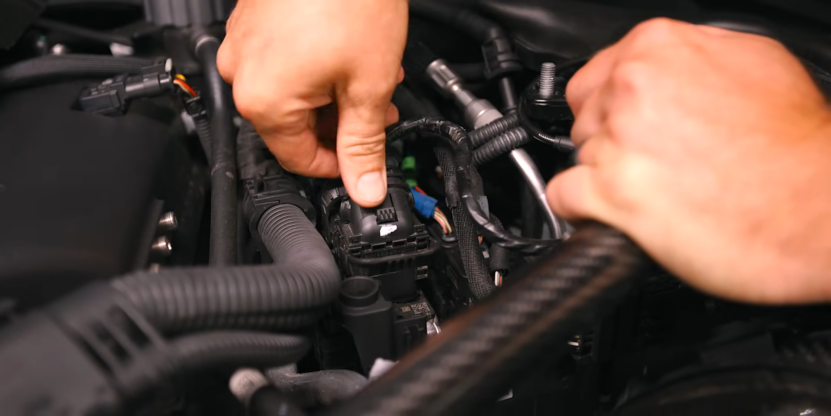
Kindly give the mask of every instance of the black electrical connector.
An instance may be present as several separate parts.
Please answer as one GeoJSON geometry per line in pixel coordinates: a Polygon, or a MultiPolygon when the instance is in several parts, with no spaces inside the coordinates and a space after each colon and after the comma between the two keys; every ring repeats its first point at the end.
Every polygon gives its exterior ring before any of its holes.
{"type": "Polygon", "coordinates": [[[83,111],[96,114],[115,115],[121,114],[127,110],[130,101],[137,98],[157,96],[173,90],[175,86],[173,82],[172,67],[169,60],[160,60],[142,69],[142,73],[138,75],[120,74],[84,91],[79,98],[79,106],[83,111]]]}

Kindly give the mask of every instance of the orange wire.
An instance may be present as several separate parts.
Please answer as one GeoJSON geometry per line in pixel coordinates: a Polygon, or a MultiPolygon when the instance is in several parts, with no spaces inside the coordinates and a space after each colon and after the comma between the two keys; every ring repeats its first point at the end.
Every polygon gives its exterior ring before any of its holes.
{"type": "Polygon", "coordinates": [[[188,92],[190,94],[194,97],[198,95],[186,82],[178,78],[175,78],[173,82],[185,88],[188,92]]]}
{"type": "Polygon", "coordinates": [[[414,189],[418,192],[424,195],[427,195],[426,192],[425,192],[418,186],[416,186],[412,189],[414,189]]]}

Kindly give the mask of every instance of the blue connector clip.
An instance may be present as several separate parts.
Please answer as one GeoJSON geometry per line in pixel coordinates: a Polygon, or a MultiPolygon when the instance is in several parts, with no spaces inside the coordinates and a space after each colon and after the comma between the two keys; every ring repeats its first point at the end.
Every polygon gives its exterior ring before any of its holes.
{"type": "Polygon", "coordinates": [[[423,194],[417,191],[413,188],[411,188],[411,192],[414,198],[414,206],[418,213],[427,218],[432,218],[436,208],[437,200],[429,196],[423,194]]]}

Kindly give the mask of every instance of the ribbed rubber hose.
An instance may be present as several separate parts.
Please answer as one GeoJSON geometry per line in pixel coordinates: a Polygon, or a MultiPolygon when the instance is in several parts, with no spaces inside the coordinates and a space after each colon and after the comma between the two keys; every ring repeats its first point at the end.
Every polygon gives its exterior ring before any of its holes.
{"type": "MultiPolygon", "coordinates": [[[[489,297],[495,290],[495,286],[491,278],[480,247],[477,229],[470,215],[462,204],[457,203],[450,206],[454,229],[457,236],[461,258],[470,290],[476,300],[483,300],[489,297]]],[[[458,195],[456,174],[457,170],[451,151],[443,147],[439,146],[433,149],[442,170],[447,195],[458,195]]]]}
{"type": "Polygon", "coordinates": [[[499,157],[505,155],[518,148],[530,142],[531,139],[527,132],[521,127],[517,127],[495,137],[477,149],[473,153],[473,161],[475,165],[481,165],[499,157]]]}
{"type": "Polygon", "coordinates": [[[518,126],[519,124],[516,112],[512,113],[469,132],[471,147],[475,149],[483,145],[492,139],[518,126]]]}
{"type": "Polygon", "coordinates": [[[112,286],[160,331],[167,333],[178,333],[199,330],[225,328],[295,328],[312,324],[336,298],[340,288],[340,273],[327,244],[301,210],[293,205],[284,204],[273,207],[264,213],[259,223],[259,231],[264,244],[274,261],[271,265],[252,266],[163,269],[158,273],[142,272],[115,280],[112,286]]]}
{"type": "Polygon", "coordinates": [[[22,61],[0,68],[0,91],[8,90],[61,81],[70,79],[104,77],[109,77],[124,73],[133,74],[140,73],[142,68],[150,65],[154,62],[146,58],[124,57],[117,57],[101,55],[68,54],[70,55],[50,55],[22,61]]]}
{"type": "Polygon", "coordinates": [[[284,335],[237,331],[216,331],[182,337],[172,342],[169,348],[167,375],[171,376],[184,374],[206,369],[231,368],[246,366],[261,368],[284,365],[297,362],[304,356],[310,347],[310,343],[306,338],[295,335],[284,335]]]}
{"type": "Polygon", "coordinates": [[[196,54],[202,66],[206,87],[206,94],[210,104],[211,160],[211,209],[209,263],[216,266],[236,265],[237,253],[237,178],[235,141],[231,116],[231,100],[229,88],[218,73],[216,59],[220,41],[210,36],[203,36],[197,43],[196,54]]]}
{"type": "Polygon", "coordinates": [[[407,356],[385,375],[343,406],[333,409],[327,414],[350,416],[456,415],[475,414],[504,394],[542,359],[567,352],[567,339],[593,322],[624,295],[627,284],[648,264],[646,255],[626,237],[613,229],[597,224],[588,224],[573,234],[555,255],[536,265],[515,283],[489,301],[450,322],[424,345],[407,356]]]}

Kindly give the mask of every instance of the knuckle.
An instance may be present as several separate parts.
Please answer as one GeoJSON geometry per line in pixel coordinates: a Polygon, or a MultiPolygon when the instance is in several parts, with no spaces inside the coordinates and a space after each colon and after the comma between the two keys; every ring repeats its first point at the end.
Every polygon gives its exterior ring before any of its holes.
{"type": "Polygon", "coordinates": [[[649,87],[650,82],[653,78],[653,69],[646,63],[632,60],[625,62],[617,66],[613,71],[610,78],[611,86],[617,90],[622,90],[626,92],[632,92],[641,90],[649,87]]]}
{"type": "Polygon", "coordinates": [[[226,82],[233,83],[235,68],[235,64],[236,60],[233,56],[232,46],[229,41],[225,40],[221,45],[217,53],[217,70],[226,82]]]}
{"type": "Polygon", "coordinates": [[[234,99],[237,110],[243,118],[250,121],[255,124],[274,115],[273,109],[270,103],[270,97],[256,84],[252,85],[241,78],[234,83],[233,90],[234,99]]]}
{"type": "Polygon", "coordinates": [[[375,157],[378,155],[383,155],[385,150],[385,138],[383,134],[378,135],[352,137],[343,145],[343,151],[346,156],[352,158],[364,158],[375,157]]]}
{"type": "Polygon", "coordinates": [[[633,29],[632,33],[640,39],[652,40],[656,41],[665,40],[669,38],[678,36],[686,25],[678,21],[663,17],[659,18],[654,18],[643,22],[639,24],[633,29]]]}

